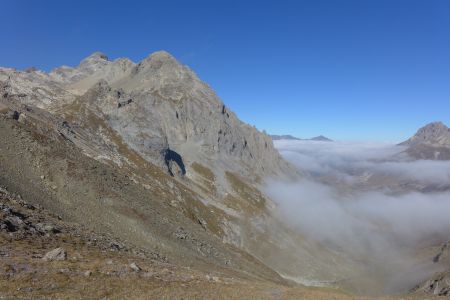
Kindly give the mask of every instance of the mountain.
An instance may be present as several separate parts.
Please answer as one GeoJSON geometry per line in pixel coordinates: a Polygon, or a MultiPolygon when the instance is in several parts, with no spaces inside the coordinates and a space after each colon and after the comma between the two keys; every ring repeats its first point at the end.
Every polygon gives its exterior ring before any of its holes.
{"type": "Polygon", "coordinates": [[[308,139],[303,139],[295,137],[291,135],[270,135],[270,136],[274,141],[277,140],[302,140],[321,141],[332,141],[332,140],[322,135],[308,139]]]}
{"type": "MultiPolygon", "coordinates": [[[[27,203],[40,206],[67,222],[79,224],[85,231],[112,236],[131,249],[142,249],[156,259],[176,266],[193,268],[202,274],[219,273],[232,277],[270,283],[276,286],[292,283],[279,274],[304,282],[314,282],[319,279],[333,282],[344,276],[346,258],[305,239],[278,219],[274,210],[276,206],[264,193],[262,188],[266,179],[279,176],[289,178],[300,176],[293,167],[281,158],[268,135],[241,121],[194,72],[166,52],[159,51],[136,63],[122,57],[112,61],[104,54],[97,52],[84,59],[76,67],[62,66],[48,73],[34,69],[23,71],[0,67],[0,184],[13,194],[20,194],[27,203]]],[[[20,250],[21,244],[15,242],[10,246],[20,250]]]]}
{"type": "Polygon", "coordinates": [[[109,62],[107,55],[97,52],[82,61],[77,68],[60,67],[47,74],[40,71],[23,72],[7,69],[0,69],[0,79],[3,83],[3,93],[20,99],[20,103],[29,104],[63,116],[87,127],[91,115],[105,121],[108,127],[119,134],[126,144],[154,163],[165,165],[169,154],[179,155],[183,164],[197,162],[206,165],[214,164],[213,169],[223,169],[236,172],[243,176],[250,176],[281,172],[287,165],[273,147],[270,137],[250,126],[241,122],[224,104],[207,85],[200,81],[190,69],[182,65],[166,52],[162,51],[153,54],[136,64],[124,58],[109,62]]]}
{"type": "Polygon", "coordinates": [[[446,125],[441,122],[433,122],[419,129],[414,136],[399,144],[399,145],[408,147],[406,153],[415,158],[420,159],[450,160],[450,129],[446,125]]]}
{"type": "Polygon", "coordinates": [[[332,141],[332,140],[322,135],[316,137],[310,138],[310,140],[317,141],[332,141]]]}
{"type": "Polygon", "coordinates": [[[295,137],[291,135],[271,135],[269,136],[273,139],[271,140],[302,140],[302,139],[295,137]]]}
{"type": "Polygon", "coordinates": [[[4,266],[0,266],[2,293],[8,298],[44,298],[51,294],[57,298],[108,298],[112,297],[201,298],[270,298],[348,299],[353,298],[334,289],[309,288],[304,286],[328,286],[355,292],[379,291],[383,276],[377,273],[367,280],[367,266],[339,249],[308,237],[280,218],[279,204],[266,195],[266,182],[276,178],[295,180],[305,176],[283,159],[275,148],[271,137],[238,119],[235,113],[191,70],[165,51],[158,51],[136,63],[126,58],[111,60],[101,52],[93,53],[74,67],[64,66],[45,72],[32,68],[23,71],[0,67],[0,242],[4,266]]]}

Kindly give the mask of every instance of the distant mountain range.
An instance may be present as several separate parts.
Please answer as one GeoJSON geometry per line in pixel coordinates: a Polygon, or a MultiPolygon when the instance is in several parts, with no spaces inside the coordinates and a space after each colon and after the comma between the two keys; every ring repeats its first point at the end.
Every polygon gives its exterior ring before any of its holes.
{"type": "Polygon", "coordinates": [[[450,130],[443,122],[433,122],[419,129],[414,136],[399,144],[400,145],[409,147],[406,151],[409,155],[417,159],[425,159],[446,160],[450,160],[450,130]]]}
{"type": "Polygon", "coordinates": [[[309,139],[303,139],[289,135],[271,135],[269,136],[273,139],[271,140],[301,140],[320,141],[334,141],[322,135],[317,136],[309,139]]]}

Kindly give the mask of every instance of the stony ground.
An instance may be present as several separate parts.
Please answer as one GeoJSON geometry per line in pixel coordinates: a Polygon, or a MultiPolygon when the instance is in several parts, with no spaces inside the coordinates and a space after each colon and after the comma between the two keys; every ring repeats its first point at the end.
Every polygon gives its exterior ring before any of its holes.
{"type": "MultiPolygon", "coordinates": [[[[206,272],[178,266],[166,262],[162,259],[155,259],[152,254],[134,247],[129,248],[119,241],[107,236],[95,234],[76,224],[69,223],[39,207],[31,205],[22,200],[20,196],[11,194],[0,187],[0,299],[357,299],[336,290],[277,284],[260,280],[252,280],[218,272],[206,272]]],[[[404,299],[423,299],[424,293],[401,298],[404,299]]]]}
{"type": "Polygon", "coordinates": [[[189,299],[297,299],[301,298],[318,299],[351,299],[353,298],[337,291],[274,284],[270,282],[249,280],[215,272],[203,272],[177,266],[153,258],[151,254],[136,248],[128,248],[119,241],[110,237],[89,232],[81,226],[63,221],[60,217],[53,215],[42,208],[31,205],[22,200],[20,196],[11,194],[0,187],[0,299],[189,299]]]}

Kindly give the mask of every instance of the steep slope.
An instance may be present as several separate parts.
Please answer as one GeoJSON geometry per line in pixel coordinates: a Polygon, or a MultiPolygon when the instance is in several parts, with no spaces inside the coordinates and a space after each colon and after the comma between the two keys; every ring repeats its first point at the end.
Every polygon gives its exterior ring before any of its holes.
{"type": "Polygon", "coordinates": [[[450,296],[450,270],[447,269],[450,263],[450,241],[440,246],[438,250],[435,252],[435,256],[433,258],[433,262],[442,264],[447,267],[445,267],[446,271],[435,274],[429,279],[422,283],[418,285],[413,289],[413,293],[422,297],[429,297],[430,295],[439,296],[450,296]]]}
{"type": "Polygon", "coordinates": [[[223,244],[219,237],[221,232],[220,221],[221,212],[213,207],[208,207],[202,203],[194,193],[151,164],[141,166],[142,172],[151,173],[152,180],[144,186],[134,181],[137,175],[128,168],[116,168],[112,165],[101,163],[82,154],[77,146],[67,138],[61,128],[53,127],[54,123],[45,113],[34,110],[18,120],[0,116],[0,138],[4,142],[0,144],[0,184],[21,195],[32,204],[42,206],[66,219],[83,225],[93,231],[112,235],[131,245],[146,249],[157,257],[185,266],[190,266],[202,270],[210,270],[220,268],[239,269],[250,276],[263,277],[279,282],[283,281],[279,276],[254,258],[231,245],[223,244]]]}
{"type": "Polygon", "coordinates": [[[111,62],[103,54],[95,53],[75,68],[63,67],[48,74],[32,69],[30,74],[9,69],[2,69],[2,101],[8,108],[11,118],[5,118],[2,133],[3,146],[1,183],[22,194],[30,201],[40,203],[75,222],[86,224],[93,230],[107,232],[162,255],[178,263],[199,268],[226,267],[276,281],[283,280],[273,269],[307,283],[320,278],[332,282],[340,272],[331,272],[342,258],[303,238],[277,221],[272,212],[274,204],[258,189],[266,177],[279,175],[296,176],[295,172],[280,157],[269,136],[240,121],[194,73],[165,52],[157,52],[136,65],[121,59],[111,62]],[[45,99],[34,89],[28,89],[31,83],[51,93],[45,99]],[[42,151],[34,152],[38,158],[29,153],[35,143],[43,142],[42,151]],[[324,253],[323,257],[316,257],[318,252],[324,253]],[[282,260],[277,253],[285,253],[282,260]],[[27,154],[16,158],[16,153],[27,154]],[[58,89],[64,90],[64,94],[58,94],[58,89]],[[15,143],[18,135],[22,141],[15,143]]]}
{"type": "Polygon", "coordinates": [[[450,159],[450,129],[441,122],[433,122],[419,129],[415,135],[409,139],[399,144],[403,146],[408,146],[407,153],[411,156],[418,159],[427,159],[446,160],[450,159]]]}
{"type": "Polygon", "coordinates": [[[8,299],[98,299],[102,298],[115,299],[147,299],[151,298],[178,299],[240,299],[245,298],[272,299],[276,297],[287,299],[350,299],[350,297],[335,291],[284,285],[262,280],[256,280],[230,270],[214,271],[200,271],[165,262],[161,258],[136,247],[127,247],[124,242],[113,239],[109,236],[96,234],[79,225],[68,222],[60,217],[56,216],[39,206],[32,205],[24,201],[20,195],[13,195],[0,186],[0,297],[8,299]]]}

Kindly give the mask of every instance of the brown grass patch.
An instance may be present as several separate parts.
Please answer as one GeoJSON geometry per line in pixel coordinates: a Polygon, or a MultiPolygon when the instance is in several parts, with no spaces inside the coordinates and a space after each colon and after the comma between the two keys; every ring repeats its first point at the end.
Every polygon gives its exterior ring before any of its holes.
{"type": "Polygon", "coordinates": [[[235,193],[235,195],[229,195],[224,199],[226,206],[227,204],[230,208],[239,209],[245,213],[253,215],[258,214],[265,210],[266,202],[267,201],[258,189],[248,184],[238,175],[230,172],[226,172],[226,177],[231,186],[235,193]]]}
{"type": "Polygon", "coordinates": [[[200,163],[195,162],[191,164],[191,167],[196,173],[200,175],[201,179],[202,190],[213,195],[216,194],[217,189],[216,188],[215,184],[216,178],[213,172],[208,168],[200,164],[200,163]]]}

